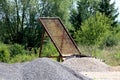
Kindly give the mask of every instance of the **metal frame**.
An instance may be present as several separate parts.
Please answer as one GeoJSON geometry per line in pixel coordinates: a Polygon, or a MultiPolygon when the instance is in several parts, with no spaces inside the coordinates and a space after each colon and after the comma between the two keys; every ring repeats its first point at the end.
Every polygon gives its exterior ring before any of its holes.
{"type": "MultiPolygon", "coordinates": [[[[59,57],[62,57],[62,53],[61,50],[62,50],[62,46],[63,46],[63,39],[64,39],[64,36],[62,37],[61,49],[60,49],[56,46],[55,41],[53,40],[52,35],[49,33],[48,29],[45,26],[47,26],[42,22],[42,19],[51,19],[51,20],[54,19],[55,20],[55,19],[59,21],[63,28],[63,30],[64,30],[63,33],[64,34],[64,31],[66,32],[71,42],[72,41],[73,44],[76,49],[78,51],[78,54],[81,54],[81,53],[78,48],[76,44],[66,29],[60,18],[57,17],[51,17],[49,18],[49,17],[40,17],[39,20],[41,23],[46,33],[47,33],[59,53],[60,56],[59,57]]],[[[42,44],[43,44],[43,41],[42,41],[42,44]]],[[[40,51],[40,54],[41,54],[41,51],[40,51]]],[[[40,57],[40,55],[39,56],[40,57]]],[[[43,34],[44,35],[44,34],[43,34]]],[[[44,36],[43,36],[44,37],[44,36]]],[[[42,46],[42,45],[41,45],[42,46]]],[[[42,48],[41,48],[42,49],[42,48]]],[[[52,56],[51,56],[52,57],[52,56]]],[[[64,57],[64,56],[63,56],[64,57]]],[[[65,56],[66,57],[66,56],[65,56]]]]}

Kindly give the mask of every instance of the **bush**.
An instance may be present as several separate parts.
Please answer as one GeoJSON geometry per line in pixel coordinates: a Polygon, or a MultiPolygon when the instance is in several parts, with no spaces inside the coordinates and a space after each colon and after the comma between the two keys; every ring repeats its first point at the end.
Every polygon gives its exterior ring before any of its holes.
{"type": "Polygon", "coordinates": [[[44,45],[46,46],[43,47],[42,53],[42,56],[58,56],[59,53],[57,51],[55,47],[52,43],[48,43],[44,45]]]}
{"type": "Polygon", "coordinates": [[[0,61],[2,62],[11,63],[22,62],[29,61],[37,57],[37,53],[36,55],[34,54],[28,55],[30,54],[26,54],[26,50],[25,52],[24,47],[18,44],[11,45],[7,45],[2,43],[0,43],[0,61]]]}
{"type": "Polygon", "coordinates": [[[108,33],[105,39],[104,37],[103,45],[109,47],[116,46],[120,40],[119,36],[120,38],[120,27],[118,26],[119,27],[111,28],[111,30],[109,34],[108,33]]]}
{"type": "Polygon", "coordinates": [[[110,24],[110,20],[104,15],[100,14],[102,13],[97,12],[96,15],[92,16],[83,22],[81,27],[82,29],[83,30],[80,29],[76,32],[74,36],[75,36],[76,39],[75,40],[79,43],[85,45],[97,45],[101,44],[106,36],[109,32],[110,27],[111,28],[110,24]]]}
{"type": "Polygon", "coordinates": [[[8,62],[10,59],[10,55],[9,51],[8,46],[2,43],[0,43],[0,61],[3,62],[8,62]]]}
{"type": "Polygon", "coordinates": [[[24,47],[18,44],[13,44],[15,45],[10,45],[10,47],[9,48],[11,57],[13,57],[19,54],[25,54],[25,52],[24,47]]]}
{"type": "Polygon", "coordinates": [[[13,63],[20,62],[30,61],[36,58],[35,54],[27,55],[29,54],[19,54],[11,58],[11,61],[10,59],[9,63],[13,63]]]}
{"type": "Polygon", "coordinates": [[[118,37],[117,39],[116,35],[112,34],[108,34],[108,35],[103,42],[103,46],[104,45],[108,47],[111,47],[118,44],[118,37]]]}

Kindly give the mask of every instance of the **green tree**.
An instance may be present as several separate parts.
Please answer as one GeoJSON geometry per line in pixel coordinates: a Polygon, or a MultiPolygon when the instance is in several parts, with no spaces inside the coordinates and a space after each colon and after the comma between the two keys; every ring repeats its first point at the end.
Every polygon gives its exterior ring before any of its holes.
{"type": "Polygon", "coordinates": [[[77,3],[77,8],[75,8],[71,9],[70,17],[70,21],[73,27],[74,27],[72,31],[71,31],[73,36],[74,33],[75,32],[79,29],[81,28],[81,23],[87,19],[92,15],[94,15],[97,9],[97,7],[98,1],[96,0],[97,1],[93,0],[78,0],[77,3]]]}
{"type": "Polygon", "coordinates": [[[0,0],[0,25],[1,23],[0,30],[0,36],[1,40],[5,43],[17,43],[25,45],[28,47],[30,47],[39,46],[41,38],[42,30],[43,30],[42,27],[38,21],[38,18],[41,17],[59,17],[63,20],[66,25],[68,25],[69,11],[69,7],[72,3],[73,0],[40,0],[0,0]]]}
{"type": "Polygon", "coordinates": [[[35,17],[39,17],[39,13],[43,12],[42,11],[40,7],[39,9],[40,2],[39,4],[39,0],[34,1],[32,0],[11,0],[13,1],[9,0],[2,0],[1,3],[2,3],[1,8],[2,18],[0,20],[1,24],[0,29],[0,36],[2,36],[1,39],[4,43],[16,43],[23,44],[29,47],[38,46],[40,42],[41,36],[41,29],[42,31],[40,24],[39,25],[37,18],[35,17]],[[30,45],[30,40],[33,43],[31,44],[30,45]]]}
{"type": "Polygon", "coordinates": [[[43,11],[41,12],[45,13],[40,16],[51,17],[60,17],[65,24],[66,25],[70,24],[68,20],[69,20],[69,11],[70,7],[72,4],[74,0],[41,0],[42,6],[40,7],[43,7],[43,11]]]}
{"type": "Polygon", "coordinates": [[[116,26],[118,22],[116,21],[116,17],[117,18],[119,13],[116,11],[119,9],[115,9],[115,5],[114,7],[115,3],[116,2],[110,3],[111,0],[101,0],[99,4],[99,8],[98,9],[100,13],[101,11],[101,13],[106,15],[107,17],[111,19],[111,26],[114,27],[116,26]]]}
{"type": "Polygon", "coordinates": [[[81,44],[84,45],[98,45],[102,43],[104,39],[107,35],[109,32],[110,34],[109,30],[110,26],[110,22],[109,18],[108,18],[104,15],[98,12],[97,13],[86,20],[82,23],[81,29],[80,29],[76,32],[74,36],[77,38],[75,40],[81,44]],[[81,30],[82,28],[82,32],[81,30]]]}

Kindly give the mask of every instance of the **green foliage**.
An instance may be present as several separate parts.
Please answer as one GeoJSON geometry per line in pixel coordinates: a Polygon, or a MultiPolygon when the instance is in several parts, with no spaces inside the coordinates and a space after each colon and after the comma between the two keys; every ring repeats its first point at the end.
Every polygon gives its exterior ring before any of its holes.
{"type": "Polygon", "coordinates": [[[114,66],[119,66],[120,64],[120,45],[118,45],[110,47],[105,47],[101,49],[102,48],[98,48],[100,47],[96,45],[89,45],[91,46],[85,45],[79,45],[79,47],[81,51],[82,54],[89,55],[97,58],[100,59],[106,63],[106,64],[114,66]]]}
{"type": "Polygon", "coordinates": [[[54,45],[52,43],[48,43],[46,44],[45,44],[44,48],[43,46],[42,56],[47,56],[45,57],[50,56],[58,56],[59,54],[56,49],[54,45]]]}
{"type": "Polygon", "coordinates": [[[109,18],[111,19],[111,25],[112,27],[116,27],[116,26],[118,22],[117,23],[116,18],[118,17],[119,13],[116,11],[119,9],[115,9],[115,2],[111,3],[109,2],[112,0],[101,0],[99,4],[99,10],[98,8],[99,12],[100,12],[104,14],[109,18]]]}
{"type": "MultiPolygon", "coordinates": [[[[10,44],[12,44],[11,43],[15,45],[8,45],[1,43],[0,44],[0,61],[4,62],[8,62],[12,63],[17,62],[22,62],[34,59],[37,55],[32,54],[33,53],[33,49],[31,52],[24,50],[24,46],[18,45],[21,44],[28,48],[29,47],[36,47],[36,49],[39,47],[43,30],[37,19],[39,16],[42,17],[60,17],[67,27],[68,29],[69,24],[69,20],[68,22],[69,17],[70,17],[70,21],[73,26],[71,32],[77,42],[83,44],[84,46],[89,45],[87,48],[91,54],[91,55],[96,56],[101,56],[102,52],[98,49],[96,50],[93,45],[97,45],[97,47],[100,43],[101,45],[110,46],[109,48],[113,47],[118,46],[117,44],[119,43],[120,39],[119,40],[120,34],[120,24],[115,30],[115,27],[117,23],[116,18],[118,16],[117,9],[115,9],[114,5],[115,3],[110,4],[110,0],[0,0],[0,41],[10,44]],[[77,7],[71,7],[71,11],[69,10],[71,5],[72,5],[72,1],[73,2],[78,1],[76,5],[75,6],[77,7]],[[98,13],[95,12],[98,11],[102,13],[103,14],[98,13]],[[17,43],[19,44],[15,44],[13,43],[17,43]],[[28,53],[32,53],[30,54],[26,54],[28,53]],[[108,18],[105,17],[107,16],[108,18]],[[70,16],[69,15],[70,12],[70,16]]],[[[57,51],[54,46],[50,43],[47,42],[43,48],[42,55],[43,56],[57,56],[59,55],[57,51]]],[[[119,51],[114,53],[110,59],[115,58],[117,62],[118,60],[119,62],[119,51]]],[[[115,49],[112,49],[109,53],[113,51],[115,49]]]]}
{"type": "Polygon", "coordinates": [[[103,42],[103,45],[110,47],[111,47],[118,44],[118,37],[116,35],[112,34],[108,34],[103,42]]]}
{"type": "MultiPolygon", "coordinates": [[[[1,1],[2,5],[0,5],[1,10],[0,10],[2,14],[1,15],[2,19],[1,17],[0,21],[2,25],[0,27],[0,32],[1,32],[0,36],[2,36],[2,41],[5,43],[15,43],[24,44],[24,45],[26,44],[31,46],[31,44],[24,39],[29,38],[28,36],[34,35],[35,36],[31,38],[28,40],[32,39],[35,42],[39,42],[41,37],[40,38],[41,33],[38,33],[42,30],[37,28],[41,26],[37,24],[39,24],[37,20],[36,19],[39,10],[38,5],[38,0],[32,1],[34,0],[12,0],[14,1],[8,0],[3,0],[1,1]],[[29,34],[25,34],[28,32],[29,32],[29,34]],[[31,29],[32,29],[32,31],[28,30],[31,29]],[[26,28],[28,28],[27,30],[26,32],[26,28]]],[[[36,43],[33,43],[32,46],[36,46],[36,43]]]]}
{"type": "Polygon", "coordinates": [[[101,50],[97,48],[98,49],[94,49],[92,52],[92,56],[99,58],[101,58],[102,57],[101,50]]]}
{"type": "Polygon", "coordinates": [[[70,24],[68,20],[69,16],[69,8],[71,5],[73,0],[40,0],[7,0],[0,0],[0,25],[0,40],[7,44],[12,43],[12,44],[16,43],[24,45],[27,47],[39,47],[40,42],[41,38],[42,30],[43,32],[42,26],[41,26],[39,21],[38,20],[39,17],[59,17],[63,20],[66,25],[68,25],[70,24]]]}
{"type": "Polygon", "coordinates": [[[13,44],[15,45],[10,45],[10,47],[9,48],[11,57],[13,57],[19,54],[25,54],[25,52],[24,47],[18,44],[13,44]]]}
{"type": "Polygon", "coordinates": [[[9,63],[24,62],[29,61],[30,61],[36,58],[37,56],[34,54],[29,55],[27,54],[19,54],[15,56],[10,59],[9,63]]]}
{"type": "Polygon", "coordinates": [[[76,3],[77,7],[77,10],[74,6],[71,10],[70,15],[70,21],[74,29],[72,30],[71,31],[72,36],[75,37],[73,36],[74,32],[75,32],[79,29],[81,28],[81,23],[83,22],[91,16],[95,14],[97,7],[98,1],[92,0],[81,0],[77,1],[77,5],[76,3]]]}
{"type": "Polygon", "coordinates": [[[101,44],[106,36],[106,34],[109,34],[109,30],[110,26],[109,23],[110,25],[110,20],[104,15],[103,15],[98,12],[97,11],[96,15],[92,16],[83,22],[81,27],[82,29],[83,30],[80,29],[76,32],[74,36],[77,38],[75,40],[80,43],[82,44],[89,45],[97,45],[101,44]]]}
{"type": "Polygon", "coordinates": [[[8,46],[2,43],[0,43],[0,61],[3,62],[8,62],[10,59],[10,55],[9,51],[8,46]]]}
{"type": "Polygon", "coordinates": [[[118,53],[115,53],[114,57],[116,57],[114,58],[120,61],[120,52],[116,52],[118,53]]]}
{"type": "Polygon", "coordinates": [[[41,4],[42,6],[41,7],[43,11],[40,13],[43,13],[39,15],[41,16],[48,17],[60,17],[62,21],[63,21],[66,26],[67,24],[67,28],[69,28],[70,22],[68,21],[69,19],[69,12],[70,6],[71,6],[73,1],[76,1],[74,0],[41,0],[41,4]]]}
{"type": "Polygon", "coordinates": [[[105,37],[102,45],[103,46],[112,47],[113,46],[117,46],[120,40],[119,35],[120,37],[120,27],[118,26],[119,27],[115,27],[110,29],[110,33],[108,34],[107,34],[106,39],[105,37]]]}
{"type": "Polygon", "coordinates": [[[120,51],[119,51],[115,53],[114,53],[113,57],[114,59],[113,63],[117,65],[120,65],[120,51]]]}
{"type": "Polygon", "coordinates": [[[24,47],[18,44],[11,45],[7,45],[2,43],[0,43],[0,62],[13,63],[19,62],[23,62],[32,60],[37,57],[39,56],[36,54],[27,54],[25,50],[24,51],[24,47]]]}

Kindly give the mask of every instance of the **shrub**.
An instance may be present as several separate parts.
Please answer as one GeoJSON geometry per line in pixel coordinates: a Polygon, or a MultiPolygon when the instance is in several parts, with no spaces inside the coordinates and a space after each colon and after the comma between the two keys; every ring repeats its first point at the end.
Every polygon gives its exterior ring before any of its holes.
{"type": "Polygon", "coordinates": [[[74,36],[77,38],[75,40],[79,43],[85,45],[97,45],[101,44],[106,36],[109,32],[110,27],[111,28],[110,24],[110,20],[104,15],[98,12],[97,11],[96,15],[92,16],[83,22],[81,27],[82,29],[83,30],[79,29],[77,32],[76,31],[74,36]]]}
{"type": "Polygon", "coordinates": [[[108,47],[116,46],[120,40],[119,36],[120,38],[120,27],[118,26],[119,27],[111,28],[109,35],[108,33],[105,39],[104,37],[103,45],[107,46],[108,47]]]}
{"type": "Polygon", "coordinates": [[[25,52],[24,47],[18,44],[13,44],[15,45],[10,45],[10,47],[9,48],[11,57],[13,57],[19,54],[24,54],[25,52]]]}
{"type": "Polygon", "coordinates": [[[15,56],[11,58],[12,59],[8,62],[11,63],[22,62],[34,60],[32,59],[36,58],[35,54],[27,55],[29,54],[19,54],[15,56]]]}
{"type": "Polygon", "coordinates": [[[2,43],[0,43],[0,61],[3,62],[8,62],[10,58],[10,54],[9,51],[8,46],[2,43]]]}
{"type": "Polygon", "coordinates": [[[111,47],[118,44],[118,37],[117,39],[116,35],[112,34],[108,34],[103,42],[103,46],[104,45],[108,47],[111,47]]]}
{"type": "Polygon", "coordinates": [[[52,43],[48,43],[46,44],[45,44],[44,48],[43,46],[42,56],[58,56],[58,53],[56,49],[52,43]]]}
{"type": "Polygon", "coordinates": [[[22,62],[29,61],[37,57],[37,53],[36,55],[34,54],[28,55],[30,54],[26,54],[26,50],[25,52],[24,47],[18,44],[11,45],[7,45],[2,43],[0,43],[0,61],[2,62],[11,63],[22,62]]]}

